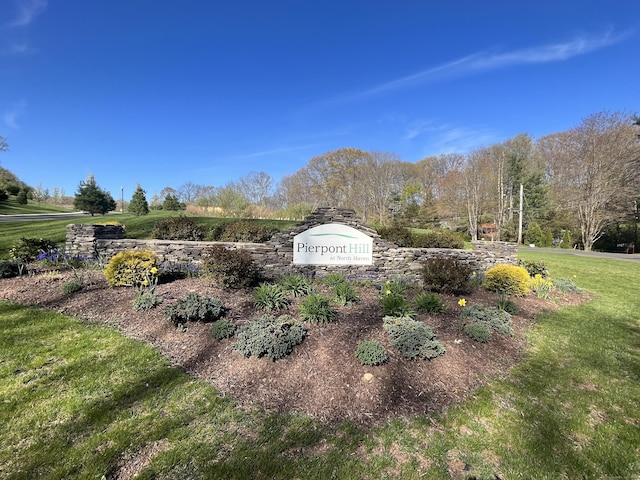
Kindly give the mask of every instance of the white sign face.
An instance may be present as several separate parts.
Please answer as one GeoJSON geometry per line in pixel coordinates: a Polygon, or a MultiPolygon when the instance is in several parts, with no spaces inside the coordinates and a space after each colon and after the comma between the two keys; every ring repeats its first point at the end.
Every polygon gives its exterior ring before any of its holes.
{"type": "Polygon", "coordinates": [[[318,226],[296,235],[293,242],[293,264],[321,265],[373,265],[373,239],[359,230],[342,224],[333,223],[318,226]]]}

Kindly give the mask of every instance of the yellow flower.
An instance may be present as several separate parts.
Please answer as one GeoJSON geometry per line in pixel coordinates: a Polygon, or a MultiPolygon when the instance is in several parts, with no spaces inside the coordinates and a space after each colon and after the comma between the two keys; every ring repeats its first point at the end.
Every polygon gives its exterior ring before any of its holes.
{"type": "Polygon", "coordinates": [[[390,285],[391,284],[390,280],[387,280],[385,283],[386,285],[390,285]]]}
{"type": "Polygon", "coordinates": [[[466,305],[466,299],[462,298],[458,301],[458,305],[462,307],[465,307],[466,305]]]}
{"type": "Polygon", "coordinates": [[[385,295],[390,295],[391,293],[391,291],[387,289],[385,293],[387,294],[385,295]]]}
{"type": "Polygon", "coordinates": [[[158,273],[158,269],[156,267],[152,267],[150,271],[151,274],[154,275],[158,273]]]}
{"type": "Polygon", "coordinates": [[[147,281],[146,279],[142,281],[142,285],[146,286],[149,285],[148,279],[147,281]]]}

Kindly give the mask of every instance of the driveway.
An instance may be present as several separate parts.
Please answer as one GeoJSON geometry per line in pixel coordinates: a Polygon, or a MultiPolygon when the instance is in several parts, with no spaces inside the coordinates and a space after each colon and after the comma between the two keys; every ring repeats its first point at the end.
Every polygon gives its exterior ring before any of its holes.
{"type": "Polygon", "coordinates": [[[535,247],[519,246],[517,251],[539,251],[545,253],[559,254],[591,257],[596,258],[606,258],[640,262],[640,254],[611,253],[609,252],[586,252],[581,250],[554,248],[541,248],[535,247]]]}

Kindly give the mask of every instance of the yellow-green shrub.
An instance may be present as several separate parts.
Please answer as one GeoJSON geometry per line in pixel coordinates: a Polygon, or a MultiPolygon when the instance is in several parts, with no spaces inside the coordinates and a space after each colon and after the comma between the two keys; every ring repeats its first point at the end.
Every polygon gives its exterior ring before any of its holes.
{"type": "Polygon", "coordinates": [[[156,255],[153,251],[139,250],[125,250],[112,257],[104,271],[105,278],[111,286],[135,286],[148,285],[154,281],[157,277],[158,272],[157,268],[158,260],[156,255]]]}
{"type": "Polygon", "coordinates": [[[499,264],[489,269],[485,274],[484,284],[487,289],[507,295],[518,296],[524,296],[529,290],[529,272],[524,268],[519,266],[503,264],[499,264]]]}

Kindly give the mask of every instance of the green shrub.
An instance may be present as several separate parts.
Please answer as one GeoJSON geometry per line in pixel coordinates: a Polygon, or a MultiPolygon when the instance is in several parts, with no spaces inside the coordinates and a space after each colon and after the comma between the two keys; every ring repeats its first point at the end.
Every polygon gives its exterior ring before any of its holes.
{"type": "Polygon", "coordinates": [[[136,311],[144,311],[152,309],[161,304],[162,300],[159,296],[152,292],[148,291],[141,291],[135,298],[133,302],[133,309],[136,311]]]}
{"type": "Polygon", "coordinates": [[[65,282],[61,285],[61,289],[62,293],[67,294],[74,293],[80,291],[84,288],[84,282],[79,279],[75,279],[70,281],[65,282]]]}
{"type": "Polygon", "coordinates": [[[507,295],[516,296],[524,296],[529,290],[529,275],[526,269],[520,266],[503,264],[499,264],[487,270],[484,279],[484,284],[487,289],[507,295]]]}
{"type": "Polygon", "coordinates": [[[286,297],[286,294],[282,286],[278,284],[271,284],[263,283],[256,288],[253,295],[253,302],[256,309],[269,312],[273,311],[277,311],[285,309],[289,306],[289,301],[286,297]]]}
{"type": "Polygon", "coordinates": [[[329,299],[319,294],[313,293],[306,297],[300,304],[299,308],[300,314],[300,318],[314,324],[323,324],[330,323],[336,320],[337,316],[337,312],[331,303],[329,299]]]}
{"type": "Polygon", "coordinates": [[[518,259],[518,265],[526,269],[530,277],[534,277],[534,276],[539,274],[544,278],[548,278],[549,274],[548,270],[545,265],[543,261],[528,260],[518,259]]]}
{"type": "Polygon", "coordinates": [[[430,292],[420,292],[415,299],[416,310],[420,313],[443,313],[445,310],[445,306],[444,302],[437,294],[430,292]]]}
{"type": "Polygon", "coordinates": [[[165,307],[164,314],[175,325],[184,325],[187,321],[200,322],[212,322],[219,319],[226,313],[226,309],[220,299],[214,297],[202,296],[196,293],[190,293],[186,298],[177,300],[175,304],[165,307]]]}
{"type": "Polygon", "coordinates": [[[27,238],[21,237],[17,245],[15,245],[9,250],[9,254],[12,259],[25,263],[33,261],[41,254],[57,248],[56,244],[52,240],[44,238],[27,238]]]}
{"type": "Polygon", "coordinates": [[[411,232],[408,228],[401,226],[396,225],[389,227],[381,227],[376,230],[382,239],[392,242],[401,247],[411,247],[413,243],[413,236],[411,232]]]}
{"type": "Polygon", "coordinates": [[[478,342],[482,343],[486,343],[490,341],[492,335],[491,330],[486,324],[478,322],[472,322],[464,326],[464,331],[469,337],[478,342]]]}
{"type": "Polygon", "coordinates": [[[425,233],[413,234],[411,246],[415,248],[436,248],[459,249],[464,249],[464,242],[457,234],[449,230],[439,230],[437,231],[429,232],[425,233]]]}
{"type": "Polygon", "coordinates": [[[423,265],[421,273],[424,284],[424,288],[431,291],[454,294],[459,293],[466,293],[470,291],[471,287],[471,278],[472,270],[470,266],[452,258],[446,257],[433,257],[426,260],[423,265]]]}
{"type": "Polygon", "coordinates": [[[287,315],[283,315],[277,318],[266,315],[253,320],[247,325],[240,328],[236,334],[236,341],[233,346],[234,350],[238,351],[247,357],[252,356],[260,357],[265,356],[274,361],[285,357],[293,351],[293,347],[301,343],[306,335],[306,331],[302,323],[287,315]]]}
{"type": "Polygon", "coordinates": [[[344,274],[335,272],[329,274],[322,279],[322,283],[330,287],[334,288],[340,284],[347,283],[347,279],[344,274]]]}
{"type": "Polygon", "coordinates": [[[255,263],[250,253],[245,250],[231,250],[219,245],[215,245],[206,249],[203,253],[202,264],[202,272],[208,278],[226,287],[234,288],[249,287],[256,286],[262,277],[261,270],[255,263]]]}
{"type": "Polygon", "coordinates": [[[191,219],[181,214],[181,216],[164,218],[157,221],[152,231],[151,236],[156,239],[171,240],[200,241],[204,239],[204,229],[191,219]]]}
{"type": "Polygon", "coordinates": [[[404,296],[398,294],[392,293],[388,290],[383,293],[380,301],[383,316],[400,317],[415,317],[415,312],[404,296]]]}
{"type": "Polygon", "coordinates": [[[245,242],[260,243],[265,242],[271,238],[273,234],[279,231],[277,228],[264,226],[254,222],[244,221],[235,221],[225,225],[224,228],[219,237],[219,241],[232,242],[245,242]]]}
{"type": "Polygon", "coordinates": [[[143,250],[125,250],[114,255],[110,260],[104,270],[104,274],[107,281],[111,286],[136,286],[149,285],[150,281],[155,281],[158,272],[157,265],[157,257],[154,252],[143,250]]]}
{"type": "Polygon", "coordinates": [[[375,366],[385,364],[388,360],[388,354],[382,345],[378,341],[372,340],[366,340],[358,343],[355,354],[362,366],[375,366]]]}
{"type": "Polygon", "coordinates": [[[232,337],[236,331],[236,325],[229,319],[223,318],[213,323],[213,324],[210,330],[212,336],[217,340],[221,340],[232,337]]]}
{"type": "Polygon", "coordinates": [[[566,278],[559,278],[553,280],[553,284],[558,291],[565,293],[571,293],[582,294],[583,292],[574,282],[572,279],[566,278]]]}
{"type": "Polygon", "coordinates": [[[564,230],[564,231],[560,247],[564,249],[568,249],[572,248],[573,244],[570,232],[569,230],[564,230]]]}
{"type": "Polygon", "coordinates": [[[0,260],[0,278],[10,278],[23,275],[28,273],[27,264],[21,261],[17,260],[0,260]]]}
{"type": "Polygon", "coordinates": [[[513,336],[513,332],[511,318],[511,314],[505,311],[495,307],[486,307],[478,305],[471,305],[473,306],[463,308],[459,314],[459,325],[460,329],[464,329],[467,324],[476,323],[482,323],[496,332],[513,336]]]}
{"type": "Polygon", "coordinates": [[[281,277],[279,283],[286,292],[291,294],[295,297],[302,297],[311,294],[313,291],[312,283],[309,277],[299,274],[289,274],[281,277]]]}
{"type": "Polygon", "coordinates": [[[409,317],[384,317],[383,326],[388,333],[392,343],[400,352],[406,358],[413,359],[417,357],[425,359],[431,359],[436,357],[445,353],[445,347],[437,340],[433,330],[422,323],[409,317]]]}
{"type": "Polygon", "coordinates": [[[354,286],[347,282],[338,284],[334,287],[335,299],[336,303],[343,306],[359,302],[360,298],[358,292],[354,286]]]}

